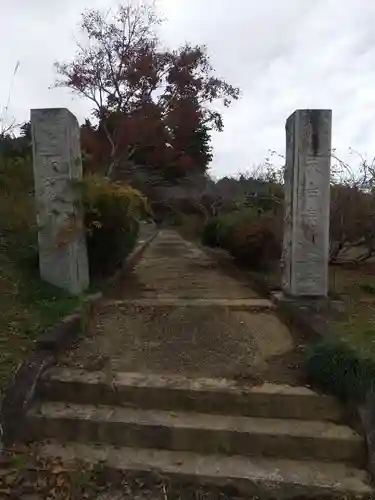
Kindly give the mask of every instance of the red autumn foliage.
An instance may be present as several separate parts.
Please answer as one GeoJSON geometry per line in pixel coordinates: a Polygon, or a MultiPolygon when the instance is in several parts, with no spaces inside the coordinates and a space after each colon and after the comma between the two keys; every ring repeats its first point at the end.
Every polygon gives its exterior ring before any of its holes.
{"type": "Polygon", "coordinates": [[[151,5],[136,6],[129,5],[120,7],[116,13],[105,14],[96,10],[87,10],[82,17],[82,28],[86,39],[79,46],[74,60],[64,63],[55,63],[61,78],[56,85],[68,87],[93,103],[93,114],[98,122],[98,127],[90,131],[86,128],[82,133],[83,144],[94,159],[92,163],[109,164],[108,174],[136,151],[142,162],[176,168],[176,173],[193,167],[204,172],[210,159],[209,133],[211,129],[222,130],[223,122],[220,113],[212,107],[221,101],[226,106],[239,97],[239,89],[216,77],[208,56],[206,47],[187,45],[173,51],[162,48],[156,35],[156,27],[162,22],[151,5]],[[194,150],[195,159],[191,157],[194,150]]]}

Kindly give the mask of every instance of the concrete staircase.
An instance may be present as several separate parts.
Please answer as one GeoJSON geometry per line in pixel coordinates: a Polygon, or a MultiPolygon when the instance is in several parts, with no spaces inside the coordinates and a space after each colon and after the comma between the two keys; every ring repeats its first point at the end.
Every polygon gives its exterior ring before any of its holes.
{"type": "Polygon", "coordinates": [[[255,495],[261,498],[349,498],[369,498],[372,492],[364,467],[366,463],[365,439],[345,424],[342,410],[333,398],[317,394],[307,388],[267,384],[252,386],[225,379],[190,378],[185,376],[127,373],[109,374],[69,369],[55,368],[45,375],[40,391],[41,399],[29,413],[24,433],[28,440],[39,442],[40,453],[54,458],[59,457],[68,462],[75,459],[95,463],[104,462],[111,471],[156,472],[177,481],[220,486],[233,486],[242,496],[255,495]]]}

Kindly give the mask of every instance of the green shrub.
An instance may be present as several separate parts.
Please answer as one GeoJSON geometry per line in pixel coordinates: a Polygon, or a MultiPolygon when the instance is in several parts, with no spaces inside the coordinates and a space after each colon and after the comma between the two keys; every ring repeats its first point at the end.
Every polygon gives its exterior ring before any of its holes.
{"type": "Polygon", "coordinates": [[[228,250],[235,259],[242,264],[252,268],[266,268],[279,259],[281,255],[282,229],[282,224],[278,217],[272,213],[259,213],[255,207],[250,207],[213,218],[206,225],[203,232],[203,243],[212,246],[218,246],[228,250]]]}
{"type": "Polygon", "coordinates": [[[220,226],[219,217],[214,217],[207,222],[204,226],[202,234],[202,243],[207,246],[214,247],[219,246],[219,228],[220,226]]]}
{"type": "Polygon", "coordinates": [[[371,282],[366,282],[368,283],[361,283],[359,284],[359,288],[364,292],[370,295],[375,295],[375,283],[371,282]]]}
{"type": "Polygon", "coordinates": [[[222,248],[229,250],[231,246],[233,232],[239,223],[239,222],[247,213],[247,209],[242,211],[235,211],[219,216],[218,235],[218,245],[222,248]]]}
{"type": "Polygon", "coordinates": [[[275,262],[279,260],[281,255],[282,239],[280,232],[280,225],[274,214],[261,214],[256,217],[245,217],[237,223],[231,232],[230,244],[228,249],[234,258],[239,262],[251,268],[260,269],[265,269],[271,266],[275,262]]]}
{"type": "Polygon", "coordinates": [[[0,157],[0,254],[5,254],[14,262],[19,266],[23,266],[26,271],[32,271],[39,275],[38,264],[38,242],[36,218],[34,194],[34,186],[32,161],[30,156],[14,158],[0,157]]]}
{"type": "Polygon", "coordinates": [[[375,362],[372,358],[367,357],[360,351],[355,350],[344,341],[338,338],[331,338],[318,341],[310,345],[306,349],[306,369],[308,374],[309,382],[313,385],[318,387],[325,392],[332,394],[344,401],[361,402],[365,400],[367,392],[373,389],[375,384],[375,362]]]}
{"type": "Polygon", "coordinates": [[[205,225],[203,230],[202,237],[203,244],[214,247],[218,246],[225,249],[229,249],[231,245],[232,232],[242,220],[254,216],[254,213],[252,209],[245,209],[241,211],[234,211],[211,218],[205,225]]]}
{"type": "Polygon", "coordinates": [[[176,214],[172,224],[179,228],[179,230],[185,238],[189,239],[193,239],[202,238],[202,233],[204,225],[204,218],[200,215],[194,215],[176,214]]]}
{"type": "Polygon", "coordinates": [[[0,156],[0,226],[2,233],[19,234],[29,230],[36,231],[36,226],[33,173],[31,158],[4,158],[0,156]]]}
{"type": "Polygon", "coordinates": [[[146,216],[148,209],[145,197],[137,190],[119,183],[112,183],[101,177],[93,175],[88,177],[81,183],[85,216],[85,223],[87,235],[87,245],[91,279],[102,278],[111,274],[121,265],[134,246],[138,235],[139,227],[139,221],[146,216]]]}

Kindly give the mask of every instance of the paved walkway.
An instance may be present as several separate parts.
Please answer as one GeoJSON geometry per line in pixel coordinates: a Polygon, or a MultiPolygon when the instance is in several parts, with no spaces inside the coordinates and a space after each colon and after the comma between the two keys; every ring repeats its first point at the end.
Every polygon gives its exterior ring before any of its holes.
{"type": "Polygon", "coordinates": [[[132,298],[141,296],[142,297],[207,298],[253,298],[260,297],[246,283],[242,283],[225,275],[218,271],[217,266],[204,252],[191,242],[185,240],[174,231],[162,230],[148,248],[140,262],[132,274],[132,286],[129,286],[129,279],[125,280],[111,295],[116,298],[120,298],[128,296],[132,298]]]}
{"type": "MultiPolygon", "coordinates": [[[[35,456],[53,459],[52,469],[56,472],[56,458],[62,459],[62,469],[82,467],[82,461],[100,468],[106,484],[120,481],[120,489],[128,491],[129,497],[142,499],[175,497],[174,492],[169,493],[169,484],[191,482],[189,489],[176,490],[176,498],[238,497],[242,494],[249,498],[370,498],[371,489],[363,466],[367,458],[364,438],[342,422],[344,414],[333,398],[319,395],[304,387],[287,387],[279,383],[295,384],[299,383],[298,356],[293,344],[299,339],[280,322],[270,302],[258,296],[246,283],[243,276],[226,275],[219,266],[198,248],[171,231],[161,231],[131,274],[125,277],[120,287],[104,300],[93,319],[92,332],[60,363],[69,365],[68,370],[56,368],[47,373],[41,386],[41,398],[28,414],[24,435],[38,443],[35,456]],[[144,490],[130,489],[132,476],[138,485],[150,485],[150,497],[144,490]],[[70,365],[82,367],[87,370],[71,370],[70,365]]],[[[106,499],[118,500],[113,490],[106,499]]]]}
{"type": "Polygon", "coordinates": [[[298,356],[291,333],[272,310],[272,304],[255,293],[244,280],[236,279],[224,273],[217,264],[198,247],[182,238],[175,232],[163,229],[149,246],[137,266],[107,298],[94,318],[91,335],[60,362],[90,370],[129,371],[148,373],[178,373],[195,376],[231,377],[256,382],[264,380],[299,384],[298,356]]]}

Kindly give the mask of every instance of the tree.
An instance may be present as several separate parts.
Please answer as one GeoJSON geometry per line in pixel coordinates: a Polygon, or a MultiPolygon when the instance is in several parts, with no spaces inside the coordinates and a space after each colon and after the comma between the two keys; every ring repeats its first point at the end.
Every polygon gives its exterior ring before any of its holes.
{"type": "Polygon", "coordinates": [[[375,182],[375,159],[369,162],[357,152],[350,148],[349,152],[359,157],[360,163],[355,169],[338,157],[335,150],[332,151],[333,164],[331,171],[330,240],[331,238],[330,259],[331,263],[337,262],[342,257],[352,253],[352,260],[358,263],[366,261],[375,254],[375,194],[374,190],[375,182]]]}
{"type": "Polygon", "coordinates": [[[21,137],[22,137],[28,140],[31,140],[31,122],[29,121],[25,122],[20,126],[21,137]]]}
{"type": "MultiPolygon", "coordinates": [[[[178,137],[178,135],[175,136],[175,141],[180,144],[181,149],[185,149],[185,152],[195,165],[206,167],[211,161],[213,156],[212,153],[212,148],[210,141],[209,128],[205,125],[199,125],[196,129],[191,131],[187,137],[186,136],[178,137]]],[[[201,169],[205,171],[205,168],[201,169]]]]}
{"type": "Polygon", "coordinates": [[[24,122],[20,127],[20,137],[15,135],[16,124],[9,127],[7,132],[0,134],[0,155],[4,157],[10,158],[23,157],[31,152],[31,122],[24,122]]]}
{"type": "MultiPolygon", "coordinates": [[[[353,167],[338,157],[334,148],[331,152],[332,159],[330,173],[330,264],[348,260],[351,254],[351,260],[357,263],[365,262],[375,254],[375,158],[369,162],[359,153],[349,147],[349,152],[359,157],[361,163],[353,167]]],[[[262,186],[267,188],[277,203],[283,201],[282,190],[283,167],[278,167],[270,161],[272,157],[277,156],[284,160],[284,156],[270,150],[270,158],[266,158],[265,169],[251,174],[256,179],[265,181],[262,186]]],[[[263,197],[261,188],[257,187],[256,192],[258,200],[263,197]]]]}
{"type": "Polygon", "coordinates": [[[156,28],[162,22],[152,5],[135,6],[128,4],[119,7],[118,11],[105,14],[97,10],[88,10],[82,16],[83,43],[77,42],[77,54],[71,62],[55,63],[60,78],[55,85],[67,87],[90,100],[93,106],[92,112],[99,126],[94,130],[96,137],[102,136],[101,142],[106,145],[109,162],[107,174],[111,175],[118,166],[137,156],[139,161],[150,165],[163,167],[168,175],[183,175],[187,169],[195,168],[204,172],[211,158],[209,130],[223,130],[222,115],[212,107],[220,101],[227,107],[240,96],[239,89],[216,77],[205,47],[187,44],[175,51],[162,49],[156,34],[156,28]]]}

